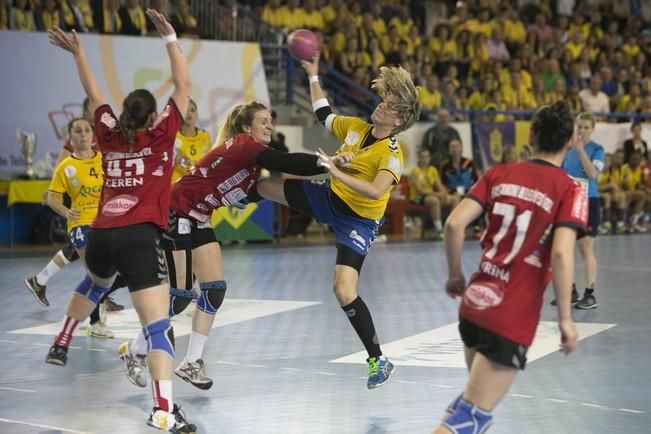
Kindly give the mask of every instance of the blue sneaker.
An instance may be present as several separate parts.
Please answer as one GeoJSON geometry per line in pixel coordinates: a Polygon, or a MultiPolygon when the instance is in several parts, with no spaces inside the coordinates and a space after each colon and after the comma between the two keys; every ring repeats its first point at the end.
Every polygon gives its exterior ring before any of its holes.
{"type": "Polygon", "coordinates": [[[367,359],[369,376],[367,383],[367,389],[373,389],[379,387],[387,382],[390,376],[395,369],[394,365],[384,356],[380,356],[379,358],[373,357],[367,359]]]}

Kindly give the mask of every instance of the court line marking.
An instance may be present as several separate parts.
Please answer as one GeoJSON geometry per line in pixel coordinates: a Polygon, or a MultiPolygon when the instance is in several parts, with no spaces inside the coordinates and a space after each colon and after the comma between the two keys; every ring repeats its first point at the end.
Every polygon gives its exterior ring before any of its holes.
{"type": "MultiPolygon", "coordinates": [[[[41,343],[37,343],[25,342],[10,340],[0,339],[0,342],[5,343],[12,343],[33,346],[43,346],[50,347],[51,345],[52,344],[41,343]]],[[[105,349],[85,348],[84,348],[77,346],[70,346],[69,349],[73,349],[78,350],[86,349],[88,351],[102,352],[106,352],[110,350],[105,349]]]]}
{"type": "MultiPolygon", "coordinates": [[[[644,414],[647,412],[634,409],[609,407],[599,404],[574,401],[563,399],[539,397],[526,394],[512,393],[508,396],[515,398],[541,400],[543,399],[551,402],[567,404],[577,404],[585,407],[603,410],[617,411],[635,414],[644,414]]],[[[340,374],[322,371],[316,371],[287,367],[277,367],[262,365],[256,365],[220,360],[211,363],[217,364],[247,367],[276,369],[293,372],[303,372],[307,374],[316,374],[329,376],[346,377],[350,375],[340,374]]],[[[455,386],[440,384],[430,384],[430,386],[443,389],[451,389],[455,386]]],[[[420,384],[420,382],[405,380],[394,380],[394,382],[405,384],[420,384]]],[[[366,379],[368,377],[361,376],[349,376],[353,378],[366,379]]]]}
{"type": "Polygon", "coordinates": [[[0,418],[0,422],[10,423],[15,424],[25,425],[38,428],[42,428],[76,434],[90,434],[90,432],[71,429],[53,426],[49,425],[39,424],[10,419],[0,418]]]}
{"type": "Polygon", "coordinates": [[[0,390],[14,391],[18,392],[33,393],[37,392],[35,390],[25,389],[0,386],[0,390]]]}

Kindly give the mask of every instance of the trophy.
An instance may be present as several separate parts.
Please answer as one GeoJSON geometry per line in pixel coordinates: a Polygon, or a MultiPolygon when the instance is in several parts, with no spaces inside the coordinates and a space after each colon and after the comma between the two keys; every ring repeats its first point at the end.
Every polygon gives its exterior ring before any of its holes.
{"type": "Polygon", "coordinates": [[[29,133],[18,129],[17,132],[17,136],[20,146],[22,155],[25,157],[26,163],[26,167],[25,176],[29,179],[35,179],[35,174],[33,168],[33,157],[36,151],[37,147],[37,137],[36,133],[29,133]]]}

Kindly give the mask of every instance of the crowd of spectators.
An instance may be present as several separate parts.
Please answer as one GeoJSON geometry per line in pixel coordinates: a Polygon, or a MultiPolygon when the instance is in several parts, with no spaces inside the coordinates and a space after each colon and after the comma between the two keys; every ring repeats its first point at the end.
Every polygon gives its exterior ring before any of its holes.
{"type": "Polygon", "coordinates": [[[154,27],[144,12],[146,6],[167,14],[178,35],[182,37],[199,37],[201,33],[196,18],[190,13],[189,0],[175,0],[171,2],[163,0],[6,0],[0,0],[0,30],[33,31],[47,31],[57,26],[67,31],[90,32],[109,34],[159,36],[154,27]]]}
{"type": "MultiPolygon", "coordinates": [[[[399,64],[410,71],[421,88],[421,100],[426,111],[444,107],[453,112],[462,109],[530,111],[540,105],[566,99],[575,111],[643,113],[651,115],[651,2],[642,0],[480,0],[470,1],[375,0],[371,1],[351,0],[271,0],[264,2],[253,2],[263,20],[274,26],[290,31],[299,28],[310,28],[317,33],[322,42],[321,57],[324,62],[352,78],[365,88],[383,64],[399,64]],[[434,10],[426,14],[426,6],[434,10]]],[[[456,113],[456,119],[464,119],[464,115],[456,113]]],[[[603,120],[617,120],[615,116],[603,120]]]]}

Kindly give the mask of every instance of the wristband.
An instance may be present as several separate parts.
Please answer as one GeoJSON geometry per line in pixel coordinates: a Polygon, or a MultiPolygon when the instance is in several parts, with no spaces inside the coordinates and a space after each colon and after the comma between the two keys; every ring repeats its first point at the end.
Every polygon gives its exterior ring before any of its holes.
{"type": "Polygon", "coordinates": [[[177,37],[176,33],[171,33],[173,34],[165,35],[161,35],[162,38],[165,43],[166,44],[170,43],[175,42],[177,41],[177,37]]]}
{"type": "Polygon", "coordinates": [[[314,75],[309,77],[309,83],[311,84],[315,83],[319,83],[319,79],[318,75],[314,75]]]}

